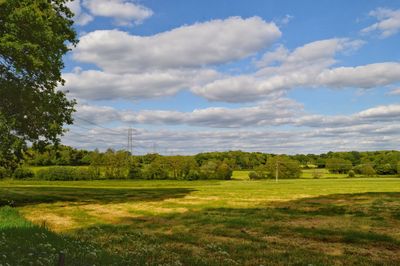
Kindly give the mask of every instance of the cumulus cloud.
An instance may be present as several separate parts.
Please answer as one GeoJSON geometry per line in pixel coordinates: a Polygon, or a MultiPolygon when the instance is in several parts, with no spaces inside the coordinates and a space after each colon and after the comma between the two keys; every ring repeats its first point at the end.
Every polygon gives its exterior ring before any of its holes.
{"type": "Polygon", "coordinates": [[[400,81],[400,63],[394,62],[387,62],[383,63],[378,63],[361,66],[353,67],[342,67],[326,70],[323,71],[317,78],[317,82],[322,85],[335,88],[353,87],[360,88],[372,88],[378,86],[387,85],[396,82],[400,81]]]}
{"type": "Polygon", "coordinates": [[[338,128],[351,127],[363,125],[374,124],[378,124],[383,122],[387,122],[396,123],[400,122],[400,104],[394,104],[390,105],[385,105],[373,107],[359,112],[351,115],[339,115],[335,116],[315,115],[308,115],[300,116],[290,121],[293,125],[320,128],[326,127],[333,128],[337,127],[338,128]]]}
{"type": "Polygon", "coordinates": [[[84,0],[83,4],[93,15],[98,16],[109,17],[115,19],[115,24],[122,26],[128,26],[133,24],[131,23],[140,24],[145,20],[153,15],[153,11],[146,7],[138,4],[132,1],[126,0],[84,0]]]}
{"type": "Polygon", "coordinates": [[[89,14],[83,11],[81,5],[81,1],[79,0],[73,0],[75,1],[67,2],[67,5],[74,14],[74,18],[75,23],[82,26],[87,24],[93,20],[95,18],[89,14]]]}
{"type": "Polygon", "coordinates": [[[271,99],[254,106],[234,108],[212,107],[201,109],[195,109],[190,112],[186,112],[166,110],[143,110],[136,112],[128,110],[118,110],[114,108],[103,106],[83,105],[78,107],[77,115],[87,120],[105,123],[114,121],[126,124],[155,125],[186,125],[198,127],[225,128],[250,128],[277,126],[288,126],[318,128],[341,128],[380,123],[396,123],[400,122],[400,104],[385,105],[373,107],[350,115],[334,115],[330,116],[326,115],[310,114],[304,111],[302,104],[287,98],[279,98],[277,99],[271,99]]]}
{"type": "MultiPolygon", "coordinates": [[[[137,128],[134,133],[134,154],[141,154],[155,151],[164,154],[194,154],[200,152],[222,150],[239,150],[294,154],[299,153],[318,153],[330,151],[372,150],[393,149],[399,148],[400,138],[399,134],[400,126],[380,123],[360,126],[351,126],[340,128],[326,128],[317,130],[313,129],[284,131],[280,130],[261,129],[255,130],[179,130],[157,129],[156,130],[137,128]]],[[[112,131],[101,128],[97,128],[82,134],[77,133],[72,129],[63,139],[63,143],[77,147],[90,149],[99,148],[103,150],[107,148],[122,149],[126,148],[126,141],[127,127],[118,127],[112,131]]]]}
{"type": "Polygon", "coordinates": [[[122,73],[124,74],[106,72],[98,70],[79,71],[71,73],[65,73],[63,76],[66,82],[64,88],[70,91],[70,96],[80,98],[94,100],[105,100],[122,99],[139,100],[173,95],[183,89],[193,86],[206,83],[220,76],[216,71],[208,69],[198,69],[176,70],[172,69],[170,70],[139,73],[122,73]]]}
{"type": "Polygon", "coordinates": [[[381,38],[385,38],[393,35],[400,31],[400,9],[394,10],[386,8],[377,8],[369,13],[369,15],[376,18],[377,22],[361,30],[361,33],[366,34],[374,32],[378,32],[381,38]]]}
{"type": "Polygon", "coordinates": [[[280,153],[314,153],[343,150],[366,150],[397,149],[400,138],[400,104],[376,106],[350,115],[327,116],[307,114],[301,105],[292,99],[272,99],[254,107],[226,108],[212,108],[196,109],[191,112],[184,112],[164,110],[146,110],[138,111],[120,110],[107,106],[82,105],[78,106],[76,123],[63,139],[64,143],[78,147],[91,149],[98,148],[104,149],[108,148],[125,149],[127,128],[133,126],[135,127],[134,133],[135,153],[145,153],[154,151],[155,145],[160,153],[192,154],[207,151],[239,149],[249,151],[256,151],[280,153]],[[197,128],[178,127],[170,130],[165,125],[189,125],[197,128]],[[142,125],[153,125],[156,129],[143,129],[142,125]]]}
{"type": "Polygon", "coordinates": [[[224,63],[243,58],[255,53],[273,43],[282,34],[274,23],[269,23],[258,17],[253,17],[245,19],[238,17],[232,17],[222,20],[216,20],[184,26],[150,36],[136,36],[123,31],[115,30],[97,30],[82,36],[78,45],[73,53],[74,59],[83,62],[92,63],[108,72],[117,73],[143,72],[147,70],[162,69],[199,67],[224,63]]]}
{"type": "Polygon", "coordinates": [[[103,122],[119,121],[128,124],[178,125],[187,125],[199,127],[229,128],[271,126],[285,124],[296,115],[302,113],[302,105],[292,100],[291,99],[273,99],[264,102],[256,106],[235,108],[212,107],[201,109],[195,109],[191,112],[186,112],[163,110],[143,110],[138,112],[134,112],[127,110],[122,111],[105,106],[82,105],[78,107],[78,115],[90,121],[103,122]]]}
{"type": "Polygon", "coordinates": [[[375,120],[381,121],[386,120],[393,121],[400,120],[400,104],[394,104],[390,105],[385,105],[372,108],[363,111],[358,113],[356,116],[359,118],[369,120],[375,120]]]}
{"type": "Polygon", "coordinates": [[[334,56],[339,52],[345,53],[359,48],[364,43],[358,40],[338,39],[331,39],[310,43],[296,49],[290,53],[285,47],[278,47],[275,51],[266,53],[256,64],[261,67],[256,73],[236,76],[227,77],[213,81],[203,86],[197,86],[192,88],[193,92],[212,101],[245,102],[256,101],[270,95],[280,95],[290,89],[298,87],[313,87],[344,88],[348,87],[365,89],[388,85],[400,81],[400,63],[394,62],[388,62],[371,64],[353,67],[333,67],[337,62],[334,56]]]}

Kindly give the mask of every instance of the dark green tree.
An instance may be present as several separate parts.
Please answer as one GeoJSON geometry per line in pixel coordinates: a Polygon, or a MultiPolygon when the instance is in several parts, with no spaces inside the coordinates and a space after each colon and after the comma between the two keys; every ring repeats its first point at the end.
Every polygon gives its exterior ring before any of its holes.
{"type": "Polygon", "coordinates": [[[49,143],[59,143],[59,137],[64,133],[63,126],[72,123],[72,115],[75,102],[67,99],[65,93],[56,88],[65,83],[61,76],[61,71],[64,66],[62,58],[70,49],[70,45],[76,45],[77,41],[75,32],[73,28],[73,13],[65,6],[66,0],[0,0],[0,143],[0,165],[9,168],[15,168],[22,157],[27,141],[41,147],[49,143]]]}
{"type": "Polygon", "coordinates": [[[332,173],[336,173],[343,174],[348,173],[348,171],[352,169],[352,165],[351,161],[345,159],[337,158],[330,158],[326,160],[326,168],[332,173]]]}
{"type": "Polygon", "coordinates": [[[291,159],[286,156],[277,156],[269,158],[266,164],[266,168],[268,172],[268,177],[271,178],[275,178],[277,173],[278,173],[278,178],[281,179],[290,179],[299,178],[301,174],[300,162],[291,159]]]}

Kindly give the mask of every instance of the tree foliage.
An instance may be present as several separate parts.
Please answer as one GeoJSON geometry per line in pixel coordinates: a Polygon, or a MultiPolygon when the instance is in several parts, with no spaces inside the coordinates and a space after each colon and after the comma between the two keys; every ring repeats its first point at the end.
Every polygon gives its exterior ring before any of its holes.
{"type": "Polygon", "coordinates": [[[73,107],[75,102],[67,99],[65,93],[55,89],[65,83],[61,76],[61,71],[64,66],[62,59],[63,55],[69,50],[69,46],[77,43],[76,34],[73,28],[72,13],[65,5],[66,0],[0,0],[0,142],[0,164],[8,168],[15,168],[22,157],[22,152],[26,147],[26,143],[29,142],[41,147],[50,142],[59,143],[59,136],[63,134],[63,124],[72,124],[72,117],[73,107]]]}
{"type": "Polygon", "coordinates": [[[326,160],[326,167],[331,173],[342,174],[348,173],[348,171],[352,169],[352,162],[348,160],[339,158],[331,158],[326,160]]]}
{"type": "Polygon", "coordinates": [[[276,156],[268,159],[266,166],[269,178],[275,178],[276,176],[277,171],[278,173],[278,178],[281,179],[290,179],[299,178],[301,174],[301,170],[299,162],[290,158],[286,156],[276,156]]]}

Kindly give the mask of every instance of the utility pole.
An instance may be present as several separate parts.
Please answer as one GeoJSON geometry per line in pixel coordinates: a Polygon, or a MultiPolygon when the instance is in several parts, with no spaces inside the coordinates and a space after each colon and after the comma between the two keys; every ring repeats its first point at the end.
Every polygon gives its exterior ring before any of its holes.
{"type": "Polygon", "coordinates": [[[127,151],[130,152],[131,155],[133,155],[133,130],[132,128],[128,128],[128,136],[127,151]]]}
{"type": "Polygon", "coordinates": [[[278,182],[279,174],[279,162],[277,159],[276,163],[275,172],[275,181],[278,182]]]}

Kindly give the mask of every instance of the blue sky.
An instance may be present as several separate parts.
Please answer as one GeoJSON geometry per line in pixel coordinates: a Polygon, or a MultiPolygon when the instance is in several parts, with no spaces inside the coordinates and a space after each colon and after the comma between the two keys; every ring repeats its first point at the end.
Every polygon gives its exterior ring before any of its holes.
{"type": "Polygon", "coordinates": [[[79,148],[122,149],[126,148],[127,128],[134,128],[135,153],[141,154],[154,151],[167,154],[188,154],[217,150],[240,150],[280,153],[318,153],[330,151],[400,149],[400,50],[400,1],[227,1],[187,1],[76,0],[69,5],[75,14],[75,26],[81,41],[65,58],[65,68],[63,74],[66,84],[62,90],[70,90],[68,96],[78,100],[75,124],[63,138],[64,143],[79,148]]]}

